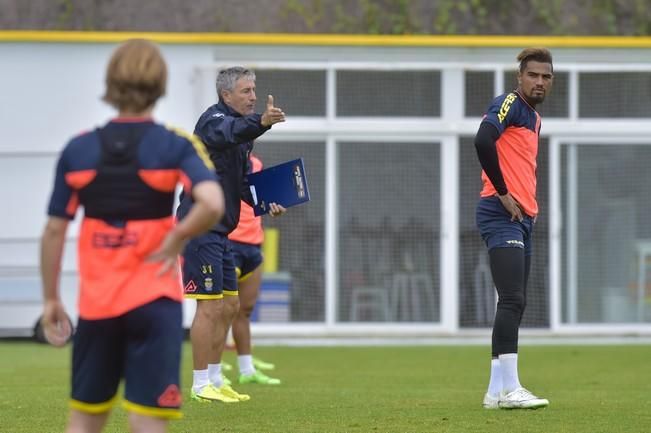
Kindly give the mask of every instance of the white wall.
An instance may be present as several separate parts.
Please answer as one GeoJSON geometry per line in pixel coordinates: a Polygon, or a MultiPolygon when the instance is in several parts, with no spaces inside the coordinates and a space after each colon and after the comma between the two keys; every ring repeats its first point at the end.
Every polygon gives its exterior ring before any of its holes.
{"type": "MultiPolygon", "coordinates": [[[[0,98],[0,125],[2,129],[0,149],[0,199],[3,205],[0,209],[0,266],[35,266],[37,262],[36,242],[45,221],[45,211],[50,191],[56,157],[69,138],[82,131],[105,123],[114,113],[100,98],[103,93],[105,68],[115,43],[55,43],[9,42],[0,44],[0,98]]],[[[184,44],[160,46],[169,65],[168,94],[160,102],[155,112],[156,120],[191,130],[206,101],[214,101],[214,94],[197,95],[195,67],[212,64],[216,61],[253,64],[257,61],[351,61],[423,62],[441,61],[466,63],[470,66],[483,62],[513,62],[518,48],[377,47],[279,46],[184,44]]],[[[600,62],[607,59],[611,62],[651,61],[651,50],[573,49],[555,49],[554,54],[557,62],[600,62]]],[[[71,269],[75,262],[68,251],[65,269],[71,269]]],[[[206,87],[202,76],[203,92],[212,92],[212,88],[206,87]]],[[[74,237],[74,224],[69,234],[74,237]]]]}
{"type": "MultiPolygon", "coordinates": [[[[38,261],[38,238],[43,227],[57,154],[71,136],[104,123],[112,116],[112,110],[101,101],[106,63],[115,44],[81,43],[0,43],[0,98],[0,125],[3,133],[0,142],[0,304],[4,304],[3,292],[12,291],[2,280],[9,281],[18,272],[34,278],[38,261]]],[[[169,66],[168,95],[160,103],[155,113],[156,119],[191,131],[200,112],[215,99],[207,65],[218,63],[256,65],[257,62],[275,63],[292,62],[321,62],[326,70],[338,62],[373,62],[380,65],[399,65],[432,62],[447,64],[448,76],[457,76],[456,87],[462,87],[461,70],[479,67],[513,67],[519,48],[369,47],[286,46],[183,44],[161,46],[169,66]],[[197,75],[197,67],[202,67],[203,75],[197,75]]],[[[273,140],[314,138],[341,139],[348,137],[373,137],[401,136],[386,119],[325,119],[295,119],[275,129],[269,138],[273,140]]],[[[573,71],[586,62],[611,71],[629,63],[642,64],[646,70],[651,62],[651,49],[554,49],[555,64],[560,70],[573,71]]],[[[570,143],[573,137],[599,135],[605,127],[610,135],[632,135],[648,137],[651,127],[644,119],[635,121],[613,119],[576,122],[572,115],[568,118],[546,120],[544,131],[553,139],[555,134],[563,134],[570,143]]],[[[430,140],[435,136],[451,138],[476,131],[478,119],[444,117],[437,119],[419,119],[409,123],[411,134],[419,140],[430,140]]],[[[76,270],[74,246],[76,224],[72,225],[64,259],[64,270],[72,273],[76,270]]],[[[455,298],[458,288],[453,280],[442,287],[450,300],[455,298]]],[[[328,286],[327,298],[335,299],[336,283],[328,286]]],[[[428,325],[410,330],[431,333],[433,328],[428,325]]],[[[442,329],[446,331],[455,329],[453,321],[449,321],[442,329]]],[[[38,293],[38,280],[33,278],[31,289],[38,293]]],[[[320,328],[324,333],[333,332],[327,326],[320,328]]],[[[446,206],[456,206],[452,196],[446,206]]],[[[552,304],[560,305],[556,293],[552,304]]],[[[456,175],[449,172],[447,178],[456,179],[456,175]]],[[[0,329],[5,315],[0,313],[0,329]]],[[[351,328],[351,332],[360,332],[360,328],[351,328]]],[[[392,323],[384,331],[395,328],[392,323]]],[[[405,332],[401,327],[394,332],[405,332]]]]}

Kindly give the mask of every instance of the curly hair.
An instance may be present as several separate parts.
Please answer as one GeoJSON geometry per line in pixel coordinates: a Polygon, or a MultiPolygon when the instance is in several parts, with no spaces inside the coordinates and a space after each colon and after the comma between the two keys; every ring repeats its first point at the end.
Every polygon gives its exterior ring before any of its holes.
{"type": "Polygon", "coordinates": [[[523,50],[518,54],[517,59],[520,63],[519,69],[522,73],[527,65],[529,61],[536,61],[542,63],[549,63],[552,67],[553,72],[553,64],[551,52],[547,48],[539,47],[531,47],[523,50]]]}

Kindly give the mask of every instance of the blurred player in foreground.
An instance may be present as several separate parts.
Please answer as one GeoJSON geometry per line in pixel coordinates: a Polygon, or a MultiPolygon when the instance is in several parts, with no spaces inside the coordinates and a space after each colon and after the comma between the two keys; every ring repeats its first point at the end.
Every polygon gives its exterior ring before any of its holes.
{"type": "Polygon", "coordinates": [[[45,303],[42,321],[46,337],[55,347],[65,344],[71,332],[58,292],[58,281],[67,227],[80,205],[85,209],[78,244],[78,255],[80,282],[78,325],[74,337],[72,369],[71,409],[67,433],[92,433],[101,431],[116,400],[120,379],[125,378],[124,405],[128,412],[131,432],[161,433],[167,431],[167,420],[180,417],[179,371],[182,337],[182,289],[178,272],[178,256],[189,239],[209,229],[224,214],[224,197],[203,144],[196,138],[155,123],[150,116],[155,104],[166,91],[167,68],[158,47],[146,40],[129,40],[115,50],[108,65],[104,100],[118,110],[118,116],[106,125],[72,139],[61,153],[41,244],[41,271],[45,303]],[[184,220],[175,226],[173,215],[174,191],[180,181],[193,195],[194,205],[184,220]]]}
{"type": "Polygon", "coordinates": [[[504,408],[513,409],[546,407],[549,400],[535,396],[520,384],[518,373],[518,338],[519,328],[526,305],[526,288],[531,263],[532,247],[532,234],[538,209],[536,198],[536,170],[541,118],[535,109],[536,105],[542,103],[552,87],[553,75],[552,55],[545,48],[527,48],[516,57],[519,62],[518,85],[515,91],[503,94],[494,99],[481,123],[475,139],[475,145],[482,168],[483,187],[476,214],[479,231],[489,250],[491,274],[498,293],[498,302],[493,326],[491,371],[488,389],[483,401],[483,406],[488,409],[504,408]]]}
{"type": "MultiPolygon", "coordinates": [[[[282,382],[278,379],[270,377],[259,370],[274,366],[258,359],[254,360],[252,354],[251,341],[250,318],[258,298],[261,282],[263,257],[261,251],[261,245],[264,239],[264,234],[261,217],[255,217],[253,208],[243,201],[241,206],[239,223],[235,230],[229,234],[238,278],[238,289],[240,304],[240,308],[232,324],[232,332],[238,356],[239,376],[238,382],[242,384],[253,383],[277,385],[282,382]]],[[[251,172],[256,172],[262,170],[262,162],[252,153],[249,158],[251,166],[251,172]]]]}

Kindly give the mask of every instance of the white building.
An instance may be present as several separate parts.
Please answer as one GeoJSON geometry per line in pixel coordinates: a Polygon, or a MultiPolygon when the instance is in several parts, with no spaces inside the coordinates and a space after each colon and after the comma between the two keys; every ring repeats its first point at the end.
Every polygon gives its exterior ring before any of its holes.
{"type": "MultiPolygon", "coordinates": [[[[543,122],[539,160],[539,200],[542,207],[535,232],[535,252],[524,320],[525,334],[651,334],[651,193],[651,38],[564,38],[295,35],[0,32],[1,110],[0,174],[3,209],[0,213],[0,333],[29,332],[39,314],[38,245],[58,152],[73,134],[106,122],[113,113],[101,100],[106,63],[117,42],[136,35],[159,41],[170,68],[168,93],[155,112],[156,119],[191,130],[202,109],[215,102],[214,77],[219,67],[240,64],[256,69],[260,108],[270,93],[289,116],[287,123],[275,126],[255,148],[267,166],[298,157],[304,157],[313,201],[264,224],[279,229],[279,243],[268,250],[278,261],[278,274],[268,275],[255,330],[257,335],[321,335],[426,336],[486,334],[491,324],[495,300],[485,250],[474,224],[474,208],[480,187],[479,168],[472,141],[482,115],[493,96],[515,88],[516,55],[524,46],[548,46],[554,55],[555,83],[552,94],[540,108],[543,122]]],[[[63,265],[62,294],[73,310],[76,284],[75,228],[73,224],[63,265]]]]}

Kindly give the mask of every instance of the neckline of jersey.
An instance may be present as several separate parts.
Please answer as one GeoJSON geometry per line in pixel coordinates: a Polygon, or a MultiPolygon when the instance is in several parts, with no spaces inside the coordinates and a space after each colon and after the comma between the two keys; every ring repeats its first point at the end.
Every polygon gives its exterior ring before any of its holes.
{"type": "Polygon", "coordinates": [[[534,107],[530,105],[526,99],[518,90],[514,90],[514,93],[516,93],[528,107],[537,113],[537,111],[534,107]]]}
{"type": "Polygon", "coordinates": [[[152,117],[148,116],[144,116],[140,117],[117,117],[112,119],[111,122],[118,123],[136,123],[151,122],[153,121],[152,117]]]}

